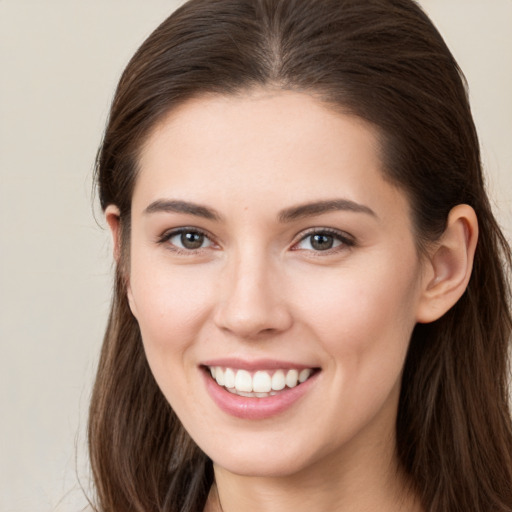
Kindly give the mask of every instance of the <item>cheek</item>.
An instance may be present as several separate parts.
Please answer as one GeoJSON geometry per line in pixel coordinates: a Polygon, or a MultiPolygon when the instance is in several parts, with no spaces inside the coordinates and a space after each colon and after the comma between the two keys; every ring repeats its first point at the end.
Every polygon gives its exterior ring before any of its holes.
{"type": "Polygon", "coordinates": [[[195,339],[210,309],[213,286],[211,280],[196,270],[183,266],[171,266],[155,260],[143,264],[144,258],[133,255],[130,281],[132,309],[138,321],[146,350],[149,356],[152,351],[165,351],[174,352],[186,349],[195,339]]]}
{"type": "Polygon", "coordinates": [[[356,432],[364,425],[372,425],[375,418],[387,417],[391,425],[394,421],[403,367],[411,334],[415,324],[414,306],[416,277],[412,271],[407,277],[402,270],[390,265],[385,272],[378,271],[367,266],[364,272],[353,272],[325,283],[325,293],[321,299],[315,293],[315,300],[309,302],[309,325],[328,357],[326,368],[328,374],[332,376],[326,397],[325,408],[330,403],[337,403],[336,416],[340,410],[344,411],[344,436],[348,432],[356,432]]]}
{"type": "Polygon", "coordinates": [[[192,414],[196,406],[189,403],[187,399],[193,386],[192,376],[196,375],[194,354],[210,308],[212,287],[205,286],[205,279],[196,272],[190,272],[188,268],[176,267],[170,269],[168,265],[139,265],[136,257],[132,259],[131,290],[146,357],[152,373],[168,402],[172,404],[176,412],[192,414]]]}
{"type": "Polygon", "coordinates": [[[325,351],[331,356],[332,363],[342,368],[342,379],[371,380],[387,378],[388,374],[400,374],[412,331],[416,322],[415,317],[418,294],[418,267],[414,253],[402,259],[400,264],[393,255],[361,259],[361,264],[339,269],[335,271],[308,275],[304,272],[300,286],[296,287],[297,307],[302,309],[299,316],[306,320],[307,324],[321,342],[325,351]]]}

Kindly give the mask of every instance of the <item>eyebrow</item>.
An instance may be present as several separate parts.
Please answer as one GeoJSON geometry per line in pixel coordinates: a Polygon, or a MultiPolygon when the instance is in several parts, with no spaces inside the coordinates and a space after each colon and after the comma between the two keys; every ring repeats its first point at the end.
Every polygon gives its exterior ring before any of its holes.
{"type": "Polygon", "coordinates": [[[366,214],[377,217],[376,213],[371,208],[353,201],[345,199],[334,199],[308,203],[294,207],[288,208],[279,213],[278,218],[280,222],[290,222],[301,218],[318,215],[332,211],[347,211],[366,214]]]}
{"type": "Polygon", "coordinates": [[[220,214],[213,209],[197,204],[189,202],[177,200],[166,200],[160,199],[151,203],[144,211],[145,214],[160,212],[183,213],[198,216],[210,220],[218,221],[222,218],[220,214]]]}
{"type": "MultiPolygon", "coordinates": [[[[332,211],[347,211],[366,214],[377,217],[375,213],[371,208],[353,201],[345,199],[335,199],[312,202],[288,208],[281,211],[278,215],[278,221],[284,223],[307,217],[323,214],[332,211]]],[[[222,221],[222,216],[215,210],[205,206],[190,202],[178,200],[168,200],[160,199],[151,203],[143,212],[146,214],[161,212],[182,213],[196,216],[215,221],[222,221]]]]}

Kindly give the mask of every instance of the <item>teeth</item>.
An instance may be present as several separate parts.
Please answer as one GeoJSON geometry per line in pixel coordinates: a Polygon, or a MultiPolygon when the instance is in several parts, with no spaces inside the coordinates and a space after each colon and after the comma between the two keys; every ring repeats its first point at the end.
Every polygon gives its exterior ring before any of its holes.
{"type": "Polygon", "coordinates": [[[224,373],[220,367],[216,367],[215,370],[215,379],[217,383],[220,386],[224,386],[224,373]]]}
{"type": "Polygon", "coordinates": [[[252,387],[254,392],[262,393],[266,393],[270,392],[273,388],[272,384],[273,380],[267,372],[263,371],[258,371],[254,374],[252,387]]]}
{"type": "Polygon", "coordinates": [[[296,387],[297,383],[299,374],[297,370],[292,369],[287,372],[286,377],[286,385],[290,388],[296,387]]]}
{"type": "Polygon", "coordinates": [[[227,368],[225,372],[224,373],[224,386],[228,388],[234,388],[235,386],[235,375],[234,371],[230,368],[227,368]]]}
{"type": "Polygon", "coordinates": [[[278,369],[272,374],[267,371],[260,370],[252,374],[245,370],[238,370],[230,368],[218,367],[209,367],[209,371],[218,384],[226,388],[231,392],[241,396],[261,398],[274,395],[286,388],[292,388],[306,381],[312,374],[313,370],[310,368],[301,370],[293,369],[288,370],[278,369]]]}
{"type": "Polygon", "coordinates": [[[278,391],[283,390],[286,385],[285,376],[283,371],[281,370],[277,370],[272,377],[272,389],[278,391]]]}
{"type": "Polygon", "coordinates": [[[238,370],[236,374],[235,381],[235,387],[237,391],[244,392],[252,392],[253,390],[252,379],[251,375],[248,371],[244,370],[238,370]]]}
{"type": "Polygon", "coordinates": [[[299,383],[303,383],[304,382],[311,376],[312,370],[310,369],[303,369],[299,374],[299,379],[298,377],[299,383]]]}

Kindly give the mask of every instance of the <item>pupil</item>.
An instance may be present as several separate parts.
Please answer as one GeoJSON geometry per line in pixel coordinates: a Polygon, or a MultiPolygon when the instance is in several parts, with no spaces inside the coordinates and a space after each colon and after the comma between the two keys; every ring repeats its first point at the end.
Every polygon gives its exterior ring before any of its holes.
{"type": "Polygon", "coordinates": [[[191,232],[181,233],[181,242],[184,247],[188,249],[197,249],[201,247],[204,241],[204,235],[197,233],[191,232]]]}
{"type": "Polygon", "coordinates": [[[312,236],[311,244],[314,249],[321,250],[327,250],[333,247],[333,237],[329,235],[317,234],[312,236]]]}

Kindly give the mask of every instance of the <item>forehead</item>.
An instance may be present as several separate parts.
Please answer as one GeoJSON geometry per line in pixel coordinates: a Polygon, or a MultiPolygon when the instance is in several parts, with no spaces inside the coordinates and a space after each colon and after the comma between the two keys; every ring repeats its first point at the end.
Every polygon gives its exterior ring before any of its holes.
{"type": "Polygon", "coordinates": [[[311,95],[297,92],[260,89],[237,95],[210,95],[189,100],[170,112],[155,128],[148,138],[141,152],[133,205],[141,208],[160,197],[174,197],[179,194],[180,199],[199,201],[249,201],[250,196],[260,203],[263,197],[269,206],[275,202],[305,202],[313,199],[329,199],[333,196],[342,196],[352,200],[378,203],[386,199],[394,200],[398,191],[383,178],[378,131],[363,120],[334,110],[311,95]]]}
{"type": "Polygon", "coordinates": [[[166,139],[172,139],[188,146],[182,148],[197,151],[197,145],[202,145],[206,151],[208,144],[221,144],[229,150],[242,143],[249,150],[254,143],[259,143],[261,150],[270,151],[278,146],[283,150],[283,143],[288,147],[298,144],[301,149],[324,150],[334,138],[337,144],[342,144],[346,134],[341,132],[343,128],[351,130],[353,137],[364,138],[377,153],[379,149],[379,139],[377,129],[357,116],[345,114],[340,108],[322,101],[314,94],[274,89],[256,88],[241,93],[231,95],[209,94],[193,98],[174,107],[152,130],[141,151],[142,160],[166,139]],[[325,144],[319,148],[319,132],[323,137],[325,144]],[[309,143],[307,148],[301,145],[306,139],[309,143]],[[332,136],[326,137],[328,131],[332,136]]]}

